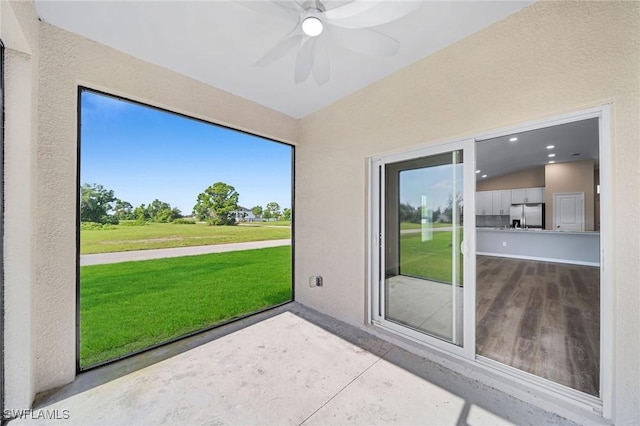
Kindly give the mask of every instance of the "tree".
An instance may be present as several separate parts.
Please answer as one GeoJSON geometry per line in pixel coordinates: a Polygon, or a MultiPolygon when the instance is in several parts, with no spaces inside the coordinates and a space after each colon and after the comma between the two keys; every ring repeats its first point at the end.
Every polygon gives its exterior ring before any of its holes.
{"type": "Polygon", "coordinates": [[[263,213],[263,209],[262,206],[257,205],[259,206],[254,206],[251,210],[251,211],[256,218],[260,218],[261,217],[263,213]]]}
{"type": "MultiPolygon", "coordinates": [[[[453,209],[454,203],[453,196],[449,195],[446,206],[443,212],[443,216],[447,218],[447,222],[453,222],[453,209]]],[[[457,206],[459,213],[460,222],[462,222],[463,214],[463,201],[462,194],[456,192],[456,198],[455,202],[457,206]]]]}
{"type": "Polygon", "coordinates": [[[109,214],[113,209],[112,203],[117,201],[113,190],[108,190],[101,185],[84,183],[81,188],[80,201],[80,206],[81,222],[88,222],[104,223],[118,224],[118,219],[109,214]]]}
{"type": "Polygon", "coordinates": [[[115,203],[114,213],[114,217],[119,220],[128,220],[135,219],[133,212],[133,208],[132,204],[126,201],[122,200],[116,198],[115,203]]]}
{"type": "Polygon", "coordinates": [[[182,216],[179,209],[171,207],[169,203],[163,202],[155,198],[146,208],[146,215],[151,221],[155,222],[164,223],[168,223],[182,216]]]}
{"type": "Polygon", "coordinates": [[[415,208],[408,203],[399,203],[399,210],[400,222],[417,223],[421,223],[421,213],[420,209],[415,208]]]}
{"type": "Polygon", "coordinates": [[[144,222],[149,219],[148,214],[147,208],[145,204],[141,204],[141,205],[135,208],[133,212],[133,215],[135,219],[139,222],[144,222]]]}
{"type": "Polygon", "coordinates": [[[274,218],[278,220],[281,214],[279,204],[276,202],[271,202],[266,205],[265,210],[263,214],[263,217],[267,219],[274,218]]]}
{"type": "Polygon", "coordinates": [[[284,210],[283,208],[282,216],[283,220],[287,221],[291,221],[292,217],[292,210],[289,208],[285,208],[284,210]]]}
{"type": "Polygon", "coordinates": [[[222,182],[217,182],[204,190],[204,192],[199,194],[197,198],[196,204],[193,209],[193,214],[200,220],[216,225],[235,225],[234,211],[238,210],[238,203],[239,195],[233,186],[227,184],[222,182]]]}

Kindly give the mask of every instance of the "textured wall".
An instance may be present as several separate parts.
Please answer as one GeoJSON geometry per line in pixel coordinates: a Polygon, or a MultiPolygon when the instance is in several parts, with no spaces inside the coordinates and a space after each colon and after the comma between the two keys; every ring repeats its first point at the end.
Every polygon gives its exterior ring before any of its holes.
{"type": "Polygon", "coordinates": [[[34,243],[33,232],[35,185],[33,159],[37,142],[37,116],[34,110],[37,104],[38,56],[32,54],[38,47],[37,22],[28,18],[32,16],[29,5],[0,2],[1,23],[0,35],[5,45],[4,70],[4,110],[5,114],[4,133],[4,237],[3,244],[5,313],[2,324],[4,328],[4,365],[5,409],[23,409],[29,407],[35,394],[33,365],[35,348],[33,313],[33,275],[34,243]]]}
{"type": "Polygon", "coordinates": [[[206,120],[291,143],[296,139],[297,121],[282,114],[142,61],[99,44],[44,23],[40,23],[39,107],[37,113],[39,118],[38,143],[35,161],[37,187],[35,237],[35,281],[34,285],[36,345],[35,384],[37,392],[72,381],[75,375],[75,352],[76,210],[77,136],[76,132],[77,96],[78,85],[83,85],[206,120]]]}
{"type": "Polygon", "coordinates": [[[640,29],[640,4],[635,2],[540,2],[412,65],[302,120],[297,158],[296,298],[301,302],[354,324],[362,324],[366,317],[366,295],[367,157],[476,134],[536,119],[610,103],[612,107],[613,195],[614,202],[613,271],[615,326],[615,416],[620,424],[640,423],[638,411],[640,378],[637,355],[640,351],[639,278],[640,227],[629,228],[623,224],[636,223],[640,213],[639,123],[640,29]],[[307,277],[314,274],[324,274],[324,288],[308,288],[307,277]]]}

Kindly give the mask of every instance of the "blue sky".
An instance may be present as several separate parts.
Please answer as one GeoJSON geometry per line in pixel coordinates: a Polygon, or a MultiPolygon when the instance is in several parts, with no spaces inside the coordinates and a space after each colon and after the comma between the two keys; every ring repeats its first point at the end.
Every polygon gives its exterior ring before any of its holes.
{"type": "MultiPolygon", "coordinates": [[[[422,196],[427,196],[427,207],[435,210],[439,207],[443,210],[447,206],[447,202],[453,191],[453,173],[454,169],[451,164],[445,164],[443,165],[433,166],[417,169],[405,170],[400,172],[400,203],[407,203],[416,208],[421,208],[422,196]]],[[[457,182],[456,193],[462,193],[463,189],[462,180],[462,164],[457,164],[455,168],[457,182]]]]}
{"type": "Polygon", "coordinates": [[[101,183],[105,188],[114,190],[116,197],[129,202],[135,207],[142,203],[147,204],[157,198],[178,208],[186,215],[191,214],[197,195],[213,183],[221,181],[234,186],[240,195],[239,204],[247,208],[275,201],[283,208],[291,206],[291,147],[254,136],[139,105],[84,91],[81,106],[81,183],[101,183]]]}

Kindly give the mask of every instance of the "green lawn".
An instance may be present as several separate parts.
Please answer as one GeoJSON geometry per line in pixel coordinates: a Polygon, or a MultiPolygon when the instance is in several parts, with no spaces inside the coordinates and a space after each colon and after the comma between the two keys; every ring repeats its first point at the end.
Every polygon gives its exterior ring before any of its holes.
{"type": "Polygon", "coordinates": [[[181,247],[269,240],[291,238],[291,227],[209,226],[205,224],[184,225],[157,223],[151,223],[143,226],[130,226],[116,225],[111,229],[81,230],[80,244],[81,254],[87,254],[139,250],[175,247],[181,247]]]}
{"type": "Polygon", "coordinates": [[[237,225],[242,226],[257,226],[261,227],[270,226],[275,226],[290,227],[291,225],[291,221],[287,221],[281,220],[283,221],[267,221],[259,222],[261,221],[251,222],[241,222],[237,225]]]}
{"type": "MultiPolygon", "coordinates": [[[[401,230],[410,229],[421,229],[421,224],[419,223],[403,222],[400,223],[400,228],[401,230]]],[[[451,227],[451,223],[433,223],[430,225],[434,228],[451,227]]]]}
{"type": "MultiPolygon", "coordinates": [[[[451,283],[452,267],[451,245],[452,231],[441,231],[432,233],[433,237],[430,241],[421,241],[421,233],[400,234],[400,274],[451,283]]],[[[462,255],[460,255],[460,262],[462,262],[462,255]]],[[[462,230],[460,230],[460,235],[462,235],[462,230]]]]}
{"type": "Polygon", "coordinates": [[[80,363],[83,368],[109,360],[229,319],[286,301],[291,300],[291,246],[144,261],[88,266],[81,267],[80,313],[81,329],[81,348],[80,363]]]}

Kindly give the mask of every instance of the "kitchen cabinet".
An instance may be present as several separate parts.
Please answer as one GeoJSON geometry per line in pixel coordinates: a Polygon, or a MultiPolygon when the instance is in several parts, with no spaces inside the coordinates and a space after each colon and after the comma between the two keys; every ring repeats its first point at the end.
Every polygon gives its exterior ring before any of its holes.
{"type": "Polygon", "coordinates": [[[492,191],[477,191],[476,194],[476,215],[492,215],[493,209],[493,202],[492,191]]]}
{"type": "Polygon", "coordinates": [[[509,210],[511,202],[511,190],[498,190],[496,191],[480,191],[476,192],[476,215],[509,215],[509,210]]]}
{"type": "Polygon", "coordinates": [[[544,188],[540,187],[534,188],[511,189],[511,204],[536,203],[544,203],[544,188]]]}
{"type": "Polygon", "coordinates": [[[537,188],[527,188],[527,198],[526,202],[529,203],[544,203],[544,188],[539,187],[537,188]]]}
{"type": "Polygon", "coordinates": [[[510,206],[512,202],[511,190],[497,190],[492,192],[492,215],[510,215],[510,206]]]}

